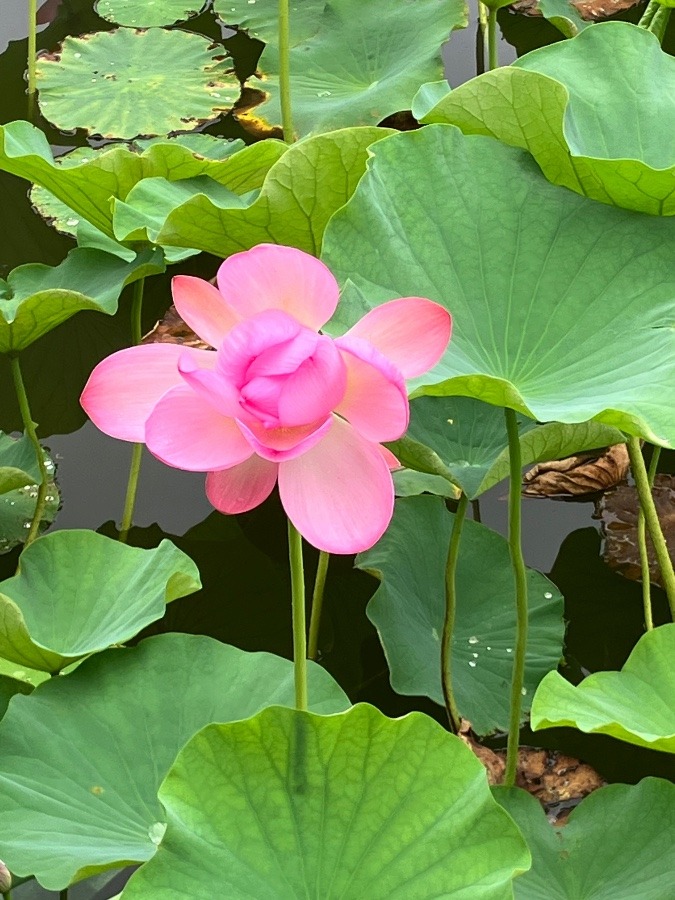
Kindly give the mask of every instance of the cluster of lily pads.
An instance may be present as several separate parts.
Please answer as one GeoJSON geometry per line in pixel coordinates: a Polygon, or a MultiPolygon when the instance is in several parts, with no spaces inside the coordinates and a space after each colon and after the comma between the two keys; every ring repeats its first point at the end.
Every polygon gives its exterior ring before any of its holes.
{"type": "Polygon", "coordinates": [[[389,0],[299,0],[279,22],[279,0],[214,0],[218,20],[262,44],[257,69],[242,81],[225,46],[171,25],[201,11],[201,4],[98,0],[96,12],[119,28],[67,39],[59,50],[38,58],[34,72],[41,114],[55,125],[119,141],[56,159],[42,131],[27,120],[0,126],[0,169],[29,181],[35,206],[78,243],[59,266],[21,265],[0,282],[0,351],[10,362],[25,435],[0,435],[0,551],[24,542],[16,574],[0,585],[0,855],[13,875],[58,891],[97,873],[142,863],[120,896],[127,898],[432,897],[669,897],[672,886],[675,786],[664,778],[602,788],[583,801],[562,829],[550,826],[537,800],[515,786],[519,729],[567,726],[675,754],[675,624],[652,625],[648,580],[644,586],[646,630],[621,671],[593,673],[575,687],[555,671],[564,653],[563,597],[551,581],[524,566],[520,544],[520,480],[522,466],[626,441],[671,609],[675,614],[675,579],[650,496],[640,443],[675,447],[674,100],[675,63],[648,27],[614,21],[581,28],[574,8],[548,1],[544,14],[573,36],[450,89],[442,78],[441,43],[468,20],[462,0],[418,0],[393,9],[389,0]],[[167,540],[150,550],[128,545],[137,459],[118,540],[84,530],[44,531],[60,505],[53,463],[41,448],[20,366],[25,353],[73,314],[115,316],[123,288],[134,284],[132,341],[139,343],[144,280],[201,252],[221,259],[261,243],[286,244],[321,258],[341,282],[341,300],[326,332],[341,335],[367,312],[396,297],[425,296],[453,313],[453,338],[438,366],[412,383],[410,428],[391,448],[401,462],[393,520],[379,543],[356,557],[356,566],[381,580],[366,610],[385,649],[393,690],[446,707],[450,731],[419,711],[394,720],[368,704],[353,705],[336,680],[319,664],[308,663],[308,709],[298,709],[298,664],[272,654],[247,652],[205,636],[164,633],[124,647],[175,600],[200,590],[200,572],[186,554],[167,540]],[[505,784],[489,789],[484,767],[457,735],[464,719],[478,736],[509,732],[505,784]],[[465,516],[470,502],[509,479],[509,540],[465,516]],[[259,139],[249,145],[188,131],[229,112],[259,139]],[[390,115],[410,108],[423,127],[402,133],[379,124],[390,115]]]}

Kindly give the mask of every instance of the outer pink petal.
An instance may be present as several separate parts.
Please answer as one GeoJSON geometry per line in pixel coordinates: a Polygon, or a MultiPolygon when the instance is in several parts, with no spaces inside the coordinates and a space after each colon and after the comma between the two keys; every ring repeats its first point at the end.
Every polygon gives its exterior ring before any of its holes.
{"type": "Polygon", "coordinates": [[[232,468],[220,471],[208,473],[206,480],[206,494],[212,505],[221,512],[228,514],[242,513],[256,507],[266,499],[275,487],[278,465],[253,455],[246,461],[232,468]]]}
{"type": "Polygon", "coordinates": [[[215,353],[169,344],[149,344],[122,350],[109,356],[96,366],[92,372],[81,396],[81,404],[94,424],[102,431],[111,436],[128,441],[145,442],[145,423],[157,402],[171,388],[181,383],[182,379],[178,369],[178,358],[183,354],[190,355],[199,366],[215,362],[215,353]]]}
{"type": "Polygon", "coordinates": [[[239,427],[253,449],[258,455],[265,459],[276,462],[291,459],[304,453],[319,442],[332,425],[334,420],[334,416],[328,416],[325,421],[307,426],[299,426],[295,428],[279,428],[266,430],[261,427],[252,430],[242,420],[237,420],[239,427]]]}
{"type": "Polygon", "coordinates": [[[374,545],[387,528],[393,514],[394,496],[392,477],[378,447],[362,438],[348,423],[336,418],[333,426],[323,440],[303,455],[279,464],[279,491],[284,508],[294,525],[307,540],[316,547],[331,553],[346,554],[363,551],[374,545]]]}
{"type": "Polygon", "coordinates": [[[251,447],[241,433],[234,419],[226,418],[188,386],[181,384],[165,394],[155,407],[146,424],[146,442],[149,450],[166,464],[184,470],[205,472],[234,466],[242,462],[252,455],[251,447]]]}
{"type": "Polygon", "coordinates": [[[432,368],[440,359],[446,348],[451,336],[452,320],[450,313],[437,303],[423,298],[403,298],[388,302],[371,310],[347,332],[347,336],[366,339],[397,366],[405,378],[411,378],[422,374],[432,368]]]}
{"type": "Polygon", "coordinates": [[[239,318],[217,289],[207,281],[193,276],[180,275],[172,278],[172,292],[174,304],[181,318],[201,339],[217,349],[225,336],[236,323],[239,318]]]}
{"type": "Polygon", "coordinates": [[[334,411],[345,418],[368,440],[378,442],[398,439],[407,430],[409,418],[409,405],[404,381],[398,369],[366,341],[346,335],[335,341],[347,366],[347,389],[344,397],[334,411]]]}
{"type": "Polygon", "coordinates": [[[395,455],[387,448],[382,445],[378,444],[378,448],[387,465],[390,470],[395,470],[403,467],[402,465],[395,455]]]}
{"type": "Polygon", "coordinates": [[[330,319],[337,305],[339,290],[336,280],[327,267],[316,258],[295,248],[266,244],[260,244],[252,249],[230,256],[220,267],[217,278],[220,292],[230,305],[243,317],[248,317],[263,310],[273,308],[284,310],[306,326],[317,330],[330,319]]]}

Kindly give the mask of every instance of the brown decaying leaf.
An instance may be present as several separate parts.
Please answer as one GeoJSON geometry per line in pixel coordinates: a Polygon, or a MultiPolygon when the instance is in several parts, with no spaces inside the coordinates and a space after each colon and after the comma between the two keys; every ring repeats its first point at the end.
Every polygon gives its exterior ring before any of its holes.
{"type": "MultiPolygon", "coordinates": [[[[608,18],[637,5],[642,0],[573,0],[573,4],[585,21],[595,21],[608,18]]],[[[511,9],[521,14],[529,16],[541,16],[537,0],[519,0],[511,5],[511,9]]]]}
{"type": "MultiPolygon", "coordinates": [[[[604,538],[603,557],[609,566],[631,580],[641,581],[640,557],[637,540],[638,497],[634,486],[622,485],[600,499],[596,506],[594,517],[601,519],[604,538]]],[[[671,558],[675,558],[675,477],[659,473],[655,479],[653,494],[658,515],[671,558]]],[[[661,574],[651,540],[647,533],[647,544],[651,582],[662,586],[661,574]]]]}
{"type": "Polygon", "coordinates": [[[562,498],[597,493],[608,489],[625,480],[630,466],[626,444],[619,444],[610,447],[580,453],[561,460],[537,464],[523,476],[523,492],[524,496],[562,498]]]}
{"type": "Polygon", "coordinates": [[[162,319],[157,322],[152,330],[142,338],[142,344],[159,343],[165,343],[178,344],[199,349],[209,350],[213,349],[196,335],[186,324],[179,315],[174,305],[171,305],[162,319]]]}
{"type": "MultiPolygon", "coordinates": [[[[516,784],[526,790],[538,799],[544,808],[550,821],[557,826],[565,824],[569,815],[582,799],[606,783],[590,765],[557,751],[525,747],[519,748],[516,784]]],[[[495,751],[480,744],[474,737],[469,720],[463,720],[458,736],[474,753],[486,768],[489,785],[502,784],[505,770],[505,750],[495,751]]]]}

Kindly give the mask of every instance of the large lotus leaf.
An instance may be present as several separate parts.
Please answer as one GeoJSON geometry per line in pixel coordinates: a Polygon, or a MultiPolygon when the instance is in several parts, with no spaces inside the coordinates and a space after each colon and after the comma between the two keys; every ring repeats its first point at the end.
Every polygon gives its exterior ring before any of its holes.
{"type": "Polygon", "coordinates": [[[429,718],[415,712],[401,719],[388,719],[374,708],[363,704],[328,718],[286,709],[268,709],[248,721],[207,727],[180,752],[159,793],[166,810],[168,826],[159,854],[133,876],[123,892],[123,900],[184,900],[210,900],[214,898],[276,900],[281,897],[356,900],[417,900],[432,897],[512,898],[511,879],[529,867],[528,851],[518,830],[490,796],[482,767],[469,749],[429,718]]]}
{"type": "MultiPolygon", "coordinates": [[[[221,257],[270,241],[293,246],[318,256],[328,219],[350,198],[365,170],[370,147],[376,142],[395,133],[390,130],[370,127],[344,129],[295,143],[270,169],[258,197],[245,208],[235,208],[231,196],[219,197],[214,190],[189,196],[193,189],[188,181],[176,186],[173,193],[165,186],[159,194],[145,189],[143,182],[135,189],[133,204],[128,197],[128,205],[147,221],[149,235],[160,244],[195,247],[221,257]]],[[[121,224],[116,220],[120,235],[125,234],[121,224]]]]}
{"type": "Polygon", "coordinates": [[[0,353],[17,353],[76,313],[83,310],[96,310],[111,315],[116,312],[118,298],[125,285],[148,275],[164,271],[162,252],[148,249],[136,255],[131,263],[98,250],[75,248],[61,264],[53,268],[42,264],[27,264],[14,269],[5,280],[0,280],[0,353]]]}
{"type": "Polygon", "coordinates": [[[22,679],[17,679],[0,673],[0,720],[4,715],[11,698],[16,694],[28,694],[32,692],[34,686],[22,679]]]}
{"type": "Polygon", "coordinates": [[[286,150],[288,146],[279,141],[264,141],[246,148],[225,159],[206,157],[202,145],[197,149],[176,140],[151,143],[141,154],[120,146],[108,149],[91,160],[67,167],[54,160],[49,144],[41,131],[27,122],[17,121],[0,127],[0,168],[42,186],[50,191],[79,217],[86,220],[109,236],[113,238],[111,198],[124,199],[135,184],[146,177],[163,177],[169,180],[179,180],[206,175],[238,193],[243,193],[260,187],[269,168],[286,150]]]}
{"type": "MultiPolygon", "coordinates": [[[[352,125],[374,125],[394,113],[408,108],[421,82],[441,77],[443,66],[440,49],[452,30],[467,25],[467,7],[464,0],[418,0],[413,4],[392,5],[388,0],[330,0],[322,2],[304,0],[291,13],[290,79],[293,102],[293,125],[298,135],[329,131],[352,125]],[[401,39],[408,32],[414,33],[414,40],[401,39]]],[[[248,12],[241,0],[235,5],[225,0],[215,5],[224,22],[245,25],[257,37],[267,42],[260,60],[260,81],[250,80],[247,84],[264,92],[264,102],[251,108],[238,107],[234,114],[244,124],[264,133],[281,122],[279,87],[279,57],[277,33],[271,24],[278,5],[277,0],[257,0],[255,13],[248,12]]]]}
{"type": "MultiPolygon", "coordinates": [[[[92,873],[134,862],[143,862],[153,855],[164,829],[165,815],[156,792],[178,752],[196,732],[209,723],[244,719],[270,704],[292,705],[294,696],[292,663],[267,653],[248,653],[203,636],[171,634],[151,638],[132,649],[111,649],[84,661],[74,672],[43,684],[28,697],[14,697],[0,727],[0,842],[6,864],[18,875],[34,874],[48,889],[59,889],[92,873]]],[[[309,663],[309,695],[313,711],[332,714],[349,707],[349,700],[324,669],[309,663]]]]}
{"type": "Polygon", "coordinates": [[[0,655],[19,664],[53,673],[77,659],[127,640],[164,614],[166,603],[197,591],[201,586],[197,566],[167,539],[154,549],[134,548],[88,530],[64,530],[47,535],[29,545],[23,553],[17,575],[0,583],[0,655]]]}
{"type": "Polygon", "coordinates": [[[25,435],[17,440],[0,431],[0,494],[20,488],[40,480],[41,474],[35,450],[31,440],[25,435]]]}
{"type": "Polygon", "coordinates": [[[240,95],[240,85],[231,68],[231,61],[223,47],[212,43],[211,39],[190,32],[152,28],[146,30],[122,28],[118,30],[65,38],[59,53],[38,57],[36,68],[40,108],[44,116],[60,130],[82,129],[105,138],[122,138],[166,134],[173,131],[189,131],[229,110],[240,95]]]}
{"type": "MultiPolygon", "coordinates": [[[[440,652],[445,610],[445,567],[454,517],[439,497],[421,496],[396,500],[394,516],[388,530],[375,547],[357,556],[356,566],[377,576],[382,582],[366,609],[369,618],[378,630],[389,665],[392,688],[402,695],[426,696],[443,705],[440,652]]],[[[480,734],[507,728],[509,716],[509,687],[513,666],[513,652],[516,630],[514,584],[507,542],[501,535],[469,519],[464,523],[457,572],[457,606],[452,655],[452,673],[458,708],[480,734]]],[[[529,627],[523,714],[529,710],[532,694],[545,674],[556,667],[561,655],[564,630],[562,597],[556,587],[540,573],[528,569],[529,627]]]]}
{"type": "MultiPolygon", "coordinates": [[[[410,423],[405,437],[389,445],[403,465],[436,475],[441,475],[458,485],[472,500],[509,476],[509,455],[503,410],[467,397],[421,397],[412,401],[410,423]]],[[[563,458],[573,453],[624,442],[624,436],[617,429],[595,422],[568,425],[560,423],[538,424],[519,415],[518,422],[523,465],[563,458]]]]}
{"type": "Polygon", "coordinates": [[[673,328],[675,279],[672,261],[675,221],[605,206],[548,183],[528,154],[483,136],[467,136],[451,126],[437,125],[391,137],[370,149],[374,158],[349,204],[333,217],[325,234],[323,258],[344,283],[349,279],[357,291],[347,291],[333,324],[336,329],[347,327],[366,309],[394,296],[425,296],[442,304],[454,314],[454,334],[440,365],[412,386],[424,386],[423,394],[472,396],[498,406],[508,406],[541,422],[578,423],[593,419],[664,445],[675,443],[675,332],[673,328]]]}
{"type": "Polygon", "coordinates": [[[569,0],[538,0],[537,6],[542,16],[552,23],[565,37],[570,38],[575,36],[586,28],[590,27],[593,23],[584,19],[575,5],[569,0]]]}
{"type": "Polygon", "coordinates": [[[102,18],[120,25],[144,28],[154,26],[163,26],[186,20],[198,14],[204,7],[204,0],[97,0],[95,7],[96,12],[102,18]]]}
{"type": "Polygon", "coordinates": [[[532,868],[514,882],[514,897],[519,900],[664,900],[672,896],[675,846],[671,836],[675,831],[675,785],[665,780],[649,777],[635,785],[613,784],[594,791],[573,811],[567,824],[557,829],[550,825],[539,802],[525,791],[515,788],[493,788],[493,796],[513,818],[524,836],[532,854],[532,868]]]}
{"type": "MultiPolygon", "coordinates": [[[[35,513],[38,494],[38,483],[30,483],[7,491],[0,496],[0,554],[8,552],[25,541],[35,513]]],[[[50,481],[47,486],[47,492],[40,522],[40,532],[44,531],[54,520],[59,510],[61,501],[59,490],[54,481],[50,481]]],[[[53,473],[54,469],[52,461],[46,456],[47,471],[53,473]]]]}
{"type": "Polygon", "coordinates": [[[531,152],[549,180],[606,203],[660,215],[675,215],[675,150],[670,139],[675,122],[675,61],[661,49],[659,40],[646,30],[624,22],[608,22],[583,30],[578,37],[527,53],[511,66],[501,68],[465,83],[447,96],[424,117],[424,122],[446,122],[458,125],[467,133],[487,134],[531,152]]]}
{"type": "Polygon", "coordinates": [[[675,754],[675,673],[672,666],[675,653],[675,624],[666,624],[644,634],[637,643],[621,671],[595,672],[575,687],[556,672],[550,672],[540,684],[532,704],[532,730],[561,726],[571,726],[588,733],[604,733],[636,745],[675,754]]]}
{"type": "Polygon", "coordinates": [[[32,688],[50,679],[49,673],[25,667],[18,666],[14,662],[0,658],[0,675],[9,679],[24,682],[32,688]]]}

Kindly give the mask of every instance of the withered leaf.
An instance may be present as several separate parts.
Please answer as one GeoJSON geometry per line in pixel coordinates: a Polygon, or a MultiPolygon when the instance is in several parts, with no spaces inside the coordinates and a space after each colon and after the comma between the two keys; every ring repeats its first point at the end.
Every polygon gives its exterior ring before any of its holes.
{"type": "Polygon", "coordinates": [[[619,444],[606,448],[584,452],[559,460],[537,464],[523,476],[523,492],[525,496],[560,498],[573,497],[605,491],[625,480],[630,467],[628,453],[625,444],[619,444]]]}

